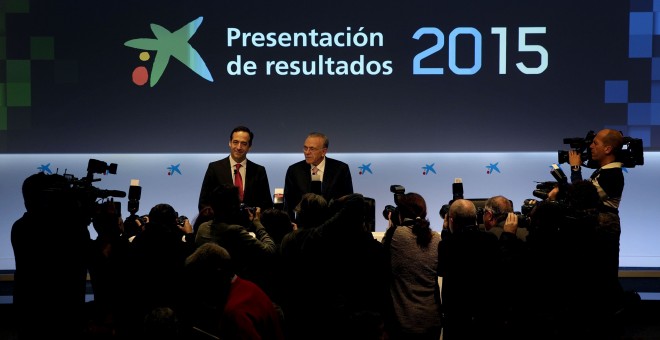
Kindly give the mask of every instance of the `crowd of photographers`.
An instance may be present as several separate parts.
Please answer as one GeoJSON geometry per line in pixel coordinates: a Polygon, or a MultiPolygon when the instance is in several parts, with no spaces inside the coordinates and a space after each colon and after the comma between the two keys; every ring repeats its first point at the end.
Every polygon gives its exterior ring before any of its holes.
{"type": "Polygon", "coordinates": [[[220,185],[211,193],[210,210],[197,216],[192,223],[167,204],[154,205],[147,216],[123,219],[117,206],[111,202],[92,204],[69,186],[65,177],[40,173],[25,179],[23,191],[27,213],[13,225],[11,238],[16,260],[15,301],[20,339],[55,337],[90,339],[413,339],[486,339],[618,339],[621,330],[619,317],[625,298],[617,277],[618,263],[613,263],[612,207],[603,204],[604,179],[568,182],[560,177],[545,199],[536,202],[528,215],[515,214],[511,201],[503,196],[492,196],[479,210],[471,200],[458,197],[442,209],[444,224],[440,233],[431,229],[423,196],[393,185],[394,203],[383,212],[390,225],[381,241],[365,228],[366,198],[357,193],[328,201],[318,194],[306,193],[295,208],[295,221],[285,212],[271,207],[248,209],[241,205],[237,186],[220,185]],[[93,301],[85,302],[87,274],[93,291],[93,301]],[[91,222],[99,237],[92,240],[87,229],[91,222]]]}

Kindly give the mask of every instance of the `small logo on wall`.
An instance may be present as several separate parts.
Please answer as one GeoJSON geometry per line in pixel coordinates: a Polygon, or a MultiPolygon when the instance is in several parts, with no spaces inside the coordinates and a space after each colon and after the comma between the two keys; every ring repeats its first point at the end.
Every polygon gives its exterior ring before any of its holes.
{"type": "Polygon", "coordinates": [[[431,163],[433,164],[426,164],[424,165],[426,166],[422,167],[423,171],[422,173],[423,175],[427,175],[430,173],[437,174],[434,168],[435,164],[436,163],[431,163]]]}
{"type": "Polygon", "coordinates": [[[370,170],[371,163],[367,164],[363,164],[359,167],[360,171],[359,170],[359,175],[363,175],[367,173],[372,174],[373,174],[371,168],[370,170]]]}
{"type": "Polygon", "coordinates": [[[50,167],[51,163],[49,163],[44,165],[42,164],[38,167],[37,168],[38,171],[41,172],[49,174],[52,174],[52,170],[51,172],[50,167]]]}
{"type": "Polygon", "coordinates": [[[501,173],[501,172],[498,167],[499,162],[495,162],[497,163],[489,163],[489,165],[484,167],[486,167],[487,168],[486,172],[487,174],[491,174],[494,172],[501,173]]]}
{"type": "Polygon", "coordinates": [[[139,59],[144,62],[151,60],[151,55],[148,51],[154,51],[155,56],[150,75],[148,69],[144,66],[139,66],[135,68],[132,74],[132,79],[135,84],[141,86],[145,85],[150,77],[150,87],[155,86],[163,74],[169,62],[170,57],[174,57],[200,76],[208,81],[213,82],[213,78],[210,72],[201,56],[190,44],[189,40],[196,32],[203,20],[203,17],[199,17],[172,33],[167,29],[157,24],[152,23],[150,27],[156,38],[139,38],[126,41],[123,45],[144,51],[139,54],[139,59]]]}
{"type": "Polygon", "coordinates": [[[168,176],[171,176],[177,173],[180,175],[182,175],[182,174],[179,168],[180,167],[180,163],[179,163],[175,165],[171,165],[167,168],[168,172],[168,176]]]}

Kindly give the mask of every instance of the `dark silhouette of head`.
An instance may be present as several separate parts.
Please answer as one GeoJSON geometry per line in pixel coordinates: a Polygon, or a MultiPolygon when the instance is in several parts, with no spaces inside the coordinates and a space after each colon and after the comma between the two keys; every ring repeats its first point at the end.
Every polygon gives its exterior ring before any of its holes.
{"type": "Polygon", "coordinates": [[[267,209],[261,212],[261,222],[275,243],[279,245],[286,234],[287,234],[293,230],[292,224],[288,214],[282,210],[271,208],[272,209],[267,209]]]}
{"type": "Polygon", "coordinates": [[[240,202],[238,188],[230,184],[224,184],[215,188],[211,195],[211,205],[214,215],[214,220],[229,223],[236,223],[240,224],[242,220],[240,212],[240,202]]]}
{"type": "Polygon", "coordinates": [[[327,220],[328,216],[328,202],[320,195],[312,193],[307,193],[302,196],[300,203],[296,207],[296,222],[299,228],[305,229],[306,228],[312,228],[317,227],[327,220]]]}
{"type": "Polygon", "coordinates": [[[154,227],[159,228],[165,231],[171,231],[178,230],[177,224],[177,220],[178,214],[172,206],[168,204],[162,203],[156,205],[150,210],[149,215],[149,220],[148,227],[154,227]]]}
{"type": "Polygon", "coordinates": [[[232,278],[234,277],[235,273],[229,253],[224,247],[212,242],[208,242],[200,246],[189,256],[185,259],[185,267],[186,277],[189,281],[190,287],[195,287],[191,293],[191,297],[194,303],[213,306],[215,310],[222,311],[230,290],[232,278]]]}
{"type": "Polygon", "coordinates": [[[47,212],[54,212],[62,208],[65,202],[72,199],[67,182],[66,177],[56,174],[48,175],[42,172],[32,175],[25,179],[22,186],[22,190],[25,206],[28,212],[40,213],[47,212]]]}

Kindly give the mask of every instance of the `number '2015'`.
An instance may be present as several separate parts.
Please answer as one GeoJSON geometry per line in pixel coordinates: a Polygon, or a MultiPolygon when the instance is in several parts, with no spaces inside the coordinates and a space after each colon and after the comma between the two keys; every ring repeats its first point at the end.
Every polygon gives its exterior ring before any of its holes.
{"type": "MultiPolygon", "coordinates": [[[[449,33],[448,42],[448,64],[449,68],[454,74],[461,75],[474,75],[481,69],[482,63],[482,35],[478,30],[472,27],[457,27],[449,33]],[[462,35],[468,35],[472,37],[474,41],[474,61],[472,66],[468,67],[458,67],[456,57],[457,38],[462,35]]],[[[525,53],[537,53],[540,57],[540,61],[538,65],[529,66],[522,62],[516,63],[516,66],[521,73],[531,75],[543,73],[548,68],[548,52],[543,46],[536,44],[526,44],[527,36],[531,34],[546,34],[546,27],[519,27],[518,32],[518,52],[525,53]]],[[[421,67],[422,60],[443,49],[445,45],[445,35],[440,29],[433,27],[421,27],[414,33],[413,38],[418,40],[425,35],[434,35],[436,38],[436,43],[432,46],[416,55],[413,60],[413,74],[418,75],[440,75],[444,74],[444,67],[421,67]]],[[[498,70],[499,74],[507,74],[507,27],[491,27],[491,34],[499,36],[499,55],[498,70]]]]}

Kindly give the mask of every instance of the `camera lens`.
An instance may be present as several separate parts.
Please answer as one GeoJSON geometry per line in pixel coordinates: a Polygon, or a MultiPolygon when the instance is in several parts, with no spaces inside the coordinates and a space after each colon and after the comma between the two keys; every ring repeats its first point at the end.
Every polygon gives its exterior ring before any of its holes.
{"type": "Polygon", "coordinates": [[[383,211],[383,216],[387,221],[389,218],[390,213],[392,214],[390,215],[395,215],[396,209],[394,206],[390,205],[386,205],[383,211]]]}

